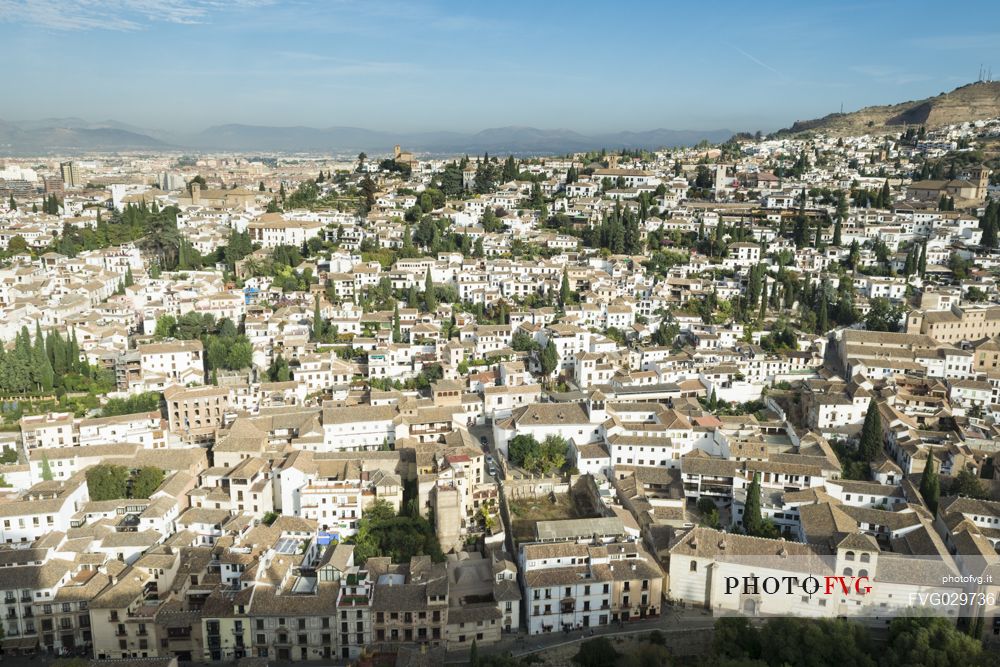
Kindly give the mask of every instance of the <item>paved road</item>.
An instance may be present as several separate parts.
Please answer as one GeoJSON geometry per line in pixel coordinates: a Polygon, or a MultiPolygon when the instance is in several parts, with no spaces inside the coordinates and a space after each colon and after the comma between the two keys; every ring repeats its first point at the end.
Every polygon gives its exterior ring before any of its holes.
{"type": "MultiPolygon", "coordinates": [[[[710,615],[697,610],[682,610],[665,606],[665,612],[658,618],[639,621],[631,621],[622,625],[614,624],[564,632],[556,632],[539,635],[528,635],[524,633],[506,636],[496,644],[478,647],[481,654],[509,654],[519,657],[564,645],[577,643],[595,636],[610,635],[645,634],[657,630],[667,633],[683,633],[713,627],[716,619],[710,615]]],[[[463,664],[467,659],[467,650],[454,652],[446,662],[450,664],[463,664]]]]}

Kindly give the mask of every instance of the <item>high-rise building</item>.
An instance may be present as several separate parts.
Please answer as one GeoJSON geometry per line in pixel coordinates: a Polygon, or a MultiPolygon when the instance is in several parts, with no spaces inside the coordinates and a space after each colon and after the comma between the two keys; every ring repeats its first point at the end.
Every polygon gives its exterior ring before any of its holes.
{"type": "Polygon", "coordinates": [[[54,194],[61,197],[65,192],[65,185],[62,177],[52,176],[44,178],[44,191],[46,195],[50,194],[54,194]]]}
{"type": "Polygon", "coordinates": [[[71,162],[65,162],[60,164],[61,173],[63,181],[66,187],[78,187],[82,185],[82,180],[79,168],[77,166],[74,162],[70,161],[71,162]]]}

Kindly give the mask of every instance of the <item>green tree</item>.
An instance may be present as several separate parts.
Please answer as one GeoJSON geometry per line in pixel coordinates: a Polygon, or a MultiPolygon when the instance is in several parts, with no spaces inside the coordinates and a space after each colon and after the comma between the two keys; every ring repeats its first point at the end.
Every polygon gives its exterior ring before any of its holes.
{"type": "Polygon", "coordinates": [[[550,339],[542,350],[540,357],[540,363],[543,376],[547,378],[555,371],[558,366],[558,352],[554,342],[550,339]]]}
{"type": "Polygon", "coordinates": [[[22,235],[18,234],[9,239],[7,248],[7,252],[12,255],[29,254],[29,249],[26,241],[22,235]]]}
{"type": "Polygon", "coordinates": [[[827,287],[825,279],[820,286],[819,304],[817,311],[817,333],[825,334],[829,330],[828,307],[827,287]]]}
{"type": "Polygon", "coordinates": [[[137,498],[148,499],[159,487],[162,484],[165,477],[165,473],[162,469],[151,466],[144,466],[135,473],[132,479],[131,498],[137,498]]]}
{"type": "Polygon", "coordinates": [[[283,356],[279,353],[274,359],[267,372],[269,380],[273,382],[288,382],[291,378],[289,364],[284,360],[283,356]]]}
{"type": "Polygon", "coordinates": [[[128,482],[129,478],[128,470],[123,466],[108,464],[99,464],[88,469],[86,473],[89,494],[92,501],[122,499],[127,497],[128,482]]]}
{"type": "Polygon", "coordinates": [[[375,195],[377,192],[377,186],[369,175],[365,175],[360,184],[361,196],[359,206],[360,211],[363,215],[367,215],[371,211],[375,204],[375,195]]]}
{"type": "Polygon", "coordinates": [[[107,401],[101,412],[101,417],[107,417],[141,413],[146,413],[160,410],[161,394],[157,392],[146,392],[140,394],[132,395],[125,399],[112,398],[107,401]]]}
{"type": "Polygon", "coordinates": [[[138,243],[156,257],[160,265],[168,269],[176,267],[182,239],[177,227],[176,216],[177,210],[174,206],[155,214],[149,215],[146,221],[145,234],[138,243]]]}
{"type": "Polygon", "coordinates": [[[739,616],[724,616],[715,620],[712,649],[716,657],[734,659],[758,659],[761,653],[760,642],[760,631],[752,625],[747,617],[739,616]]]}
{"type": "Polygon", "coordinates": [[[898,330],[900,320],[903,314],[902,308],[892,306],[886,297],[875,297],[870,300],[870,309],[865,318],[865,325],[868,330],[873,331],[879,331],[894,332],[898,330]]]}
{"type": "Polygon", "coordinates": [[[813,667],[875,667],[878,663],[877,653],[868,628],[862,624],[842,619],[818,620],[789,617],[769,619],[759,634],[761,648],[760,658],[773,667],[783,667],[787,665],[809,665],[813,667]]]}
{"type": "Polygon", "coordinates": [[[323,339],[325,327],[321,311],[320,295],[316,294],[314,302],[314,308],[311,333],[311,340],[315,341],[319,341],[323,339]]]}
{"type": "Polygon", "coordinates": [[[759,473],[754,473],[753,479],[747,489],[742,520],[742,526],[747,535],[756,536],[760,536],[763,531],[764,522],[761,511],[761,486],[759,473]]]}
{"type": "Polygon", "coordinates": [[[602,636],[582,642],[578,652],[571,660],[581,667],[616,667],[619,656],[612,643],[608,638],[602,636]]]}
{"type": "Polygon", "coordinates": [[[53,481],[53,474],[50,463],[47,456],[43,455],[41,463],[41,473],[43,481],[53,481]]]}
{"type": "Polygon", "coordinates": [[[940,482],[938,469],[934,455],[930,453],[924,471],[921,477],[920,490],[922,496],[932,514],[936,515],[940,497],[940,482]]]}
{"type": "Polygon", "coordinates": [[[229,349],[226,343],[222,338],[215,337],[209,342],[206,354],[207,368],[212,371],[222,368],[226,368],[229,349]]]}
{"type": "Polygon", "coordinates": [[[387,556],[397,563],[409,562],[410,558],[417,555],[428,555],[436,562],[444,561],[444,557],[430,521],[422,517],[415,511],[397,515],[386,501],[378,499],[364,511],[353,540],[355,547],[355,561],[361,563],[373,556],[387,556]]]}
{"type": "Polygon", "coordinates": [[[540,443],[532,436],[525,434],[519,434],[510,440],[508,444],[508,458],[514,464],[522,467],[529,456],[536,456],[540,450],[540,443]]]}
{"type": "Polygon", "coordinates": [[[523,466],[530,471],[545,475],[554,474],[564,467],[567,455],[568,445],[565,439],[557,435],[548,435],[538,448],[537,454],[529,455],[525,460],[523,466]]]}
{"type": "Polygon", "coordinates": [[[426,271],[425,282],[424,299],[425,311],[432,313],[437,309],[437,301],[434,284],[430,268],[429,266],[426,271]]]}
{"type": "Polygon", "coordinates": [[[392,342],[397,343],[402,342],[402,337],[398,304],[397,303],[394,307],[392,322],[392,342]]]}
{"type": "Polygon", "coordinates": [[[481,662],[478,653],[478,649],[475,638],[473,640],[470,648],[469,657],[469,667],[481,667],[481,662]]]}
{"type": "Polygon", "coordinates": [[[949,489],[949,495],[956,495],[980,499],[988,499],[989,495],[978,477],[972,471],[962,469],[953,480],[949,489]]]}
{"type": "Polygon", "coordinates": [[[859,456],[863,462],[869,463],[876,459],[883,449],[883,436],[880,412],[875,398],[871,398],[861,434],[858,449],[859,456]]]}
{"type": "Polygon", "coordinates": [[[931,665],[938,667],[962,667],[979,664],[984,657],[982,643],[956,629],[954,622],[941,617],[897,617],[889,624],[889,640],[883,656],[882,664],[894,666],[931,665]]]}
{"type": "Polygon", "coordinates": [[[240,370],[251,367],[253,362],[253,349],[251,344],[245,339],[234,342],[230,347],[227,356],[226,367],[231,370],[240,370]]]}
{"type": "Polygon", "coordinates": [[[572,293],[568,276],[568,271],[564,266],[560,290],[560,304],[564,309],[570,302],[572,293]]]}

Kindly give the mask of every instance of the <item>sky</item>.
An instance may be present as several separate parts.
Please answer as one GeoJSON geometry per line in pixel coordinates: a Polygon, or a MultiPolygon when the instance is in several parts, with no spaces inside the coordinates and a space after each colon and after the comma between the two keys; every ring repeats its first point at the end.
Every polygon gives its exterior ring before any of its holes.
{"type": "Polygon", "coordinates": [[[568,129],[589,133],[660,128],[767,131],[838,110],[924,98],[975,80],[981,64],[993,67],[1000,80],[1000,25],[993,0],[956,3],[964,9],[947,14],[967,21],[941,20],[940,2],[732,2],[504,0],[455,2],[410,0],[0,0],[0,59],[4,72],[0,119],[19,120],[73,116],[92,121],[112,119],[142,127],[188,132],[223,123],[271,125],[348,126],[397,131],[474,130],[513,125],[568,129]]]}

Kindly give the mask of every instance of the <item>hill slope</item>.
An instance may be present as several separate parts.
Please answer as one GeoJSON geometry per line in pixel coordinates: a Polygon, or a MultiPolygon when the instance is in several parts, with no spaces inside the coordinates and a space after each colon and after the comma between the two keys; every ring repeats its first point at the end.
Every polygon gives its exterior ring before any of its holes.
{"type": "Polygon", "coordinates": [[[900,126],[913,125],[923,125],[929,128],[968,121],[981,120],[1000,116],[1000,82],[980,82],[966,85],[934,97],[891,105],[867,107],[854,112],[830,114],[818,119],[797,121],[789,128],[780,130],[778,134],[793,134],[810,131],[838,134],[848,134],[877,133],[890,130],[896,131],[900,126]]]}

